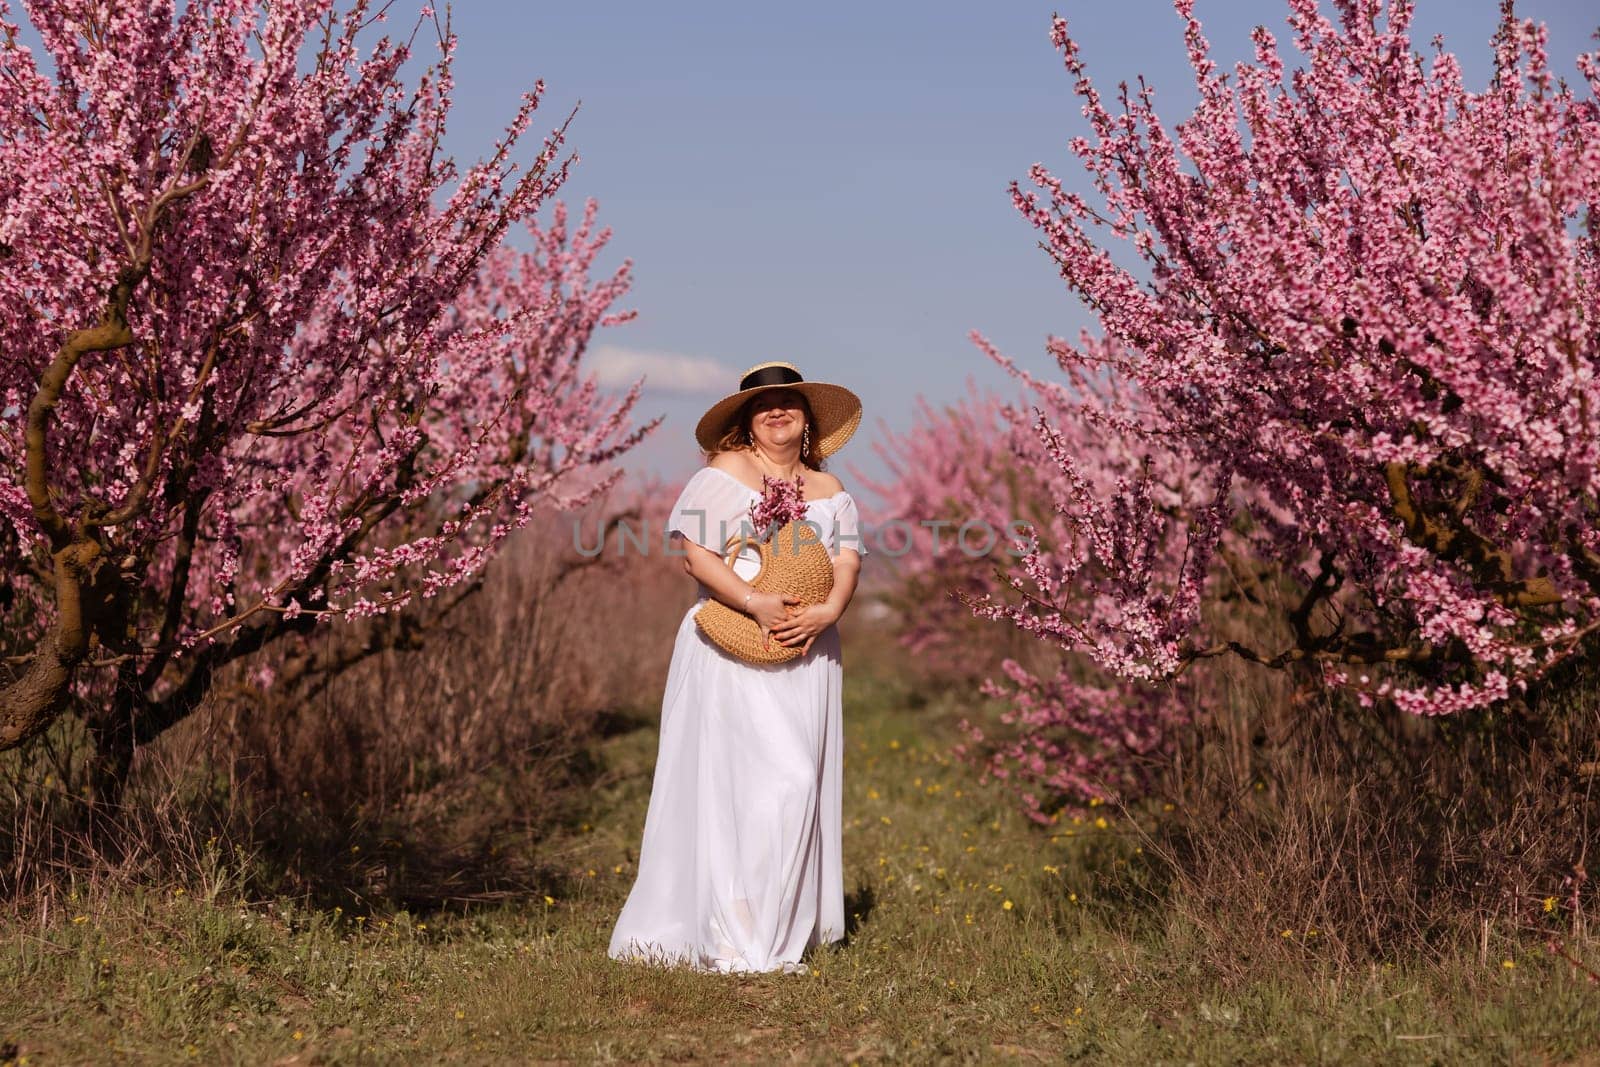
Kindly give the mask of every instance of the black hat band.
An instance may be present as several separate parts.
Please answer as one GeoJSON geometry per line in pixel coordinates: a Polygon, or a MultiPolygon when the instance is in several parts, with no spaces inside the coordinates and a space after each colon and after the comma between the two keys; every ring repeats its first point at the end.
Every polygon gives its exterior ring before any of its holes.
{"type": "Polygon", "coordinates": [[[769,366],[750,372],[740,382],[739,391],[766,386],[795,384],[803,381],[802,376],[792,368],[780,366],[769,366]]]}

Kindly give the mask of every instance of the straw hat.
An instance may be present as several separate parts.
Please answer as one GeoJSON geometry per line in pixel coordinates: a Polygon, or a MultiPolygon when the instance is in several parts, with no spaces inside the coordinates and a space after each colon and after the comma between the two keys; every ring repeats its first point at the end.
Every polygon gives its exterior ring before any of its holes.
{"type": "Polygon", "coordinates": [[[858,428],[862,415],[862,405],[855,393],[839,385],[804,380],[798,369],[788,362],[775,361],[758,364],[746,371],[739,381],[739,390],[714,403],[700,419],[696,428],[696,438],[703,451],[712,452],[737,415],[742,405],[754,394],[774,389],[791,389],[804,395],[809,403],[814,422],[811,428],[813,457],[822,458],[837,452],[858,428]]]}

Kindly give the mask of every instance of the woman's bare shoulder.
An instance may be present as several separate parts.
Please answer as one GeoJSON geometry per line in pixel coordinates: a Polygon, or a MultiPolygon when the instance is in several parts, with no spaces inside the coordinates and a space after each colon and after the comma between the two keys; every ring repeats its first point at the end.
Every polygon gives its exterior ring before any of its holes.
{"type": "Polygon", "coordinates": [[[834,475],[828,472],[808,469],[804,475],[806,481],[817,486],[819,492],[815,495],[819,497],[835,495],[844,489],[841,481],[834,475]]]}
{"type": "Polygon", "coordinates": [[[707,461],[707,465],[748,481],[754,466],[753,462],[745,452],[735,450],[714,453],[707,461]]]}

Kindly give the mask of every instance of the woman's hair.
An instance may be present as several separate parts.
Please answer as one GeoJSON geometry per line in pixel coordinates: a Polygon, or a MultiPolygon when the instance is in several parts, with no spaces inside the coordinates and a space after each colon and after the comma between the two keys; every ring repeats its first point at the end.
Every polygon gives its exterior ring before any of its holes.
{"type": "MultiPolygon", "coordinates": [[[[753,446],[751,426],[755,401],[760,396],[759,392],[747,399],[716,443],[716,447],[708,455],[724,452],[747,450],[753,446]]],[[[818,438],[815,420],[808,400],[803,393],[797,393],[805,419],[805,425],[810,431],[810,450],[802,452],[800,459],[806,467],[818,471],[826,470],[825,459],[815,454],[818,438]]]]}

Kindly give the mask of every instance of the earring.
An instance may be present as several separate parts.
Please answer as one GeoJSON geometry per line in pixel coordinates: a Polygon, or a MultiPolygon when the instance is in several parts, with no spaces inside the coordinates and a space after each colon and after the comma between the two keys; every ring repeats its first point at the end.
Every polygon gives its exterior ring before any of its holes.
{"type": "Polygon", "coordinates": [[[809,425],[803,429],[802,440],[802,456],[808,456],[810,452],[810,446],[809,425]]]}

